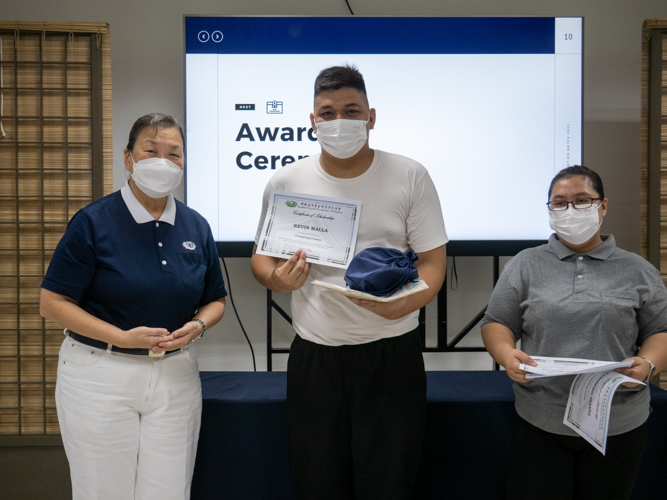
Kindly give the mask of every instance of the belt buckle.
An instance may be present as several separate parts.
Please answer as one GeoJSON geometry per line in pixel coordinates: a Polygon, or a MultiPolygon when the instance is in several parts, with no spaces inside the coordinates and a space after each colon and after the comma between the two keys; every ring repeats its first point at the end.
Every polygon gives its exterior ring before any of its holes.
{"type": "Polygon", "coordinates": [[[150,358],[159,358],[164,356],[165,355],[165,351],[155,351],[149,350],[148,353],[150,358]]]}

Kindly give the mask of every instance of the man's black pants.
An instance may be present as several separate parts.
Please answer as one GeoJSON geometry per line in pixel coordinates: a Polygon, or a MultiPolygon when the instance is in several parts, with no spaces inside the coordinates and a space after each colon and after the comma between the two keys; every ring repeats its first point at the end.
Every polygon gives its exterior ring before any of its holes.
{"type": "Polygon", "coordinates": [[[287,373],[287,404],[295,486],[299,500],[366,500],[370,499],[403,500],[414,498],[425,430],[426,402],[426,378],[418,330],[400,336],[359,345],[324,346],[303,340],[297,335],[291,347],[287,373]]]}

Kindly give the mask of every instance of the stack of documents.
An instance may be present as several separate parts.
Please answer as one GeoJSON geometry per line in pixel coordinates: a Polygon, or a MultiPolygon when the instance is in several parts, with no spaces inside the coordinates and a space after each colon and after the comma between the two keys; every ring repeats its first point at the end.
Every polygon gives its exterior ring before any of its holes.
{"type": "Polygon", "coordinates": [[[606,451],[606,446],[611,405],[614,394],[617,389],[622,383],[629,382],[646,385],[639,381],[614,371],[618,368],[632,367],[633,361],[612,362],[584,359],[531,356],[538,366],[520,365],[520,369],[529,372],[525,377],[530,379],[553,376],[577,375],[571,386],[563,422],[567,426],[571,428],[604,455],[606,451]]]}
{"type": "Polygon", "coordinates": [[[544,357],[540,356],[532,356],[532,359],[539,365],[535,367],[524,364],[519,365],[521,369],[530,373],[525,378],[536,378],[548,376],[553,376],[570,375],[588,373],[607,372],[619,368],[623,368],[632,366],[633,361],[612,362],[573,358],[544,357]]]}

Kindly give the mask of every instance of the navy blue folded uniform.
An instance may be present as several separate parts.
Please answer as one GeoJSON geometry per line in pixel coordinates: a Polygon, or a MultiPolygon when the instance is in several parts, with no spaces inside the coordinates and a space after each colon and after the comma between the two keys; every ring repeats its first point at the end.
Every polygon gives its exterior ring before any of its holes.
{"type": "Polygon", "coordinates": [[[404,253],[397,249],[378,247],[370,247],[359,252],[352,260],[349,265],[344,278],[349,288],[377,296],[387,295],[397,289],[408,281],[418,278],[418,272],[413,263],[418,260],[417,254],[411,249],[404,253]]]}

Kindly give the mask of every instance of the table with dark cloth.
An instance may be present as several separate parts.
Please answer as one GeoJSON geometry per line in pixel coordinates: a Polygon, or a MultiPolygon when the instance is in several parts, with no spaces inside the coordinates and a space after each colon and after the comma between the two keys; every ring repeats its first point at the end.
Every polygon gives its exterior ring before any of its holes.
{"type": "MultiPolygon", "coordinates": [[[[203,408],[201,431],[192,488],[192,500],[226,499],[277,500],[294,499],[285,410],[286,373],[282,372],[202,372],[203,408]]],[[[428,388],[427,431],[420,482],[422,499],[503,499],[508,454],[515,416],[511,380],[501,371],[427,372],[428,388]]],[[[667,499],[667,392],[651,385],[652,413],[649,419],[648,445],[633,499],[667,499]]]]}

